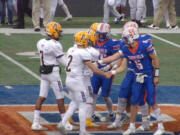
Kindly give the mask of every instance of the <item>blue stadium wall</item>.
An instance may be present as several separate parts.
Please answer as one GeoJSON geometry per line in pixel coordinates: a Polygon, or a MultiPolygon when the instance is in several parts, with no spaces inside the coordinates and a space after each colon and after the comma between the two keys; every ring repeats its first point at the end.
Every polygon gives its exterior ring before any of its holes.
{"type": "MultiPolygon", "coordinates": [[[[103,6],[104,0],[64,0],[64,1],[67,5],[68,6],[70,11],[74,17],[99,17],[103,16],[103,6]]],[[[153,16],[153,11],[152,0],[146,0],[147,10],[147,16],[153,16]]],[[[65,16],[65,15],[61,8],[58,5],[56,12],[56,16],[65,16]]],[[[180,0],[176,0],[176,10],[177,16],[180,16],[180,0]]],[[[127,16],[129,16],[129,5],[127,1],[127,16]]]]}

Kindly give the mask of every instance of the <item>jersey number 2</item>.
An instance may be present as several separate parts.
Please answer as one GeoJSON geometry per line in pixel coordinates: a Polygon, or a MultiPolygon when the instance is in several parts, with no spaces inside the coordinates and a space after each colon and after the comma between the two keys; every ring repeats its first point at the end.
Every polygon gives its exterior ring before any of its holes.
{"type": "Polygon", "coordinates": [[[72,61],[73,57],[74,56],[70,55],[68,56],[69,60],[67,67],[66,65],[66,70],[67,72],[71,72],[71,68],[69,67],[72,61]]]}

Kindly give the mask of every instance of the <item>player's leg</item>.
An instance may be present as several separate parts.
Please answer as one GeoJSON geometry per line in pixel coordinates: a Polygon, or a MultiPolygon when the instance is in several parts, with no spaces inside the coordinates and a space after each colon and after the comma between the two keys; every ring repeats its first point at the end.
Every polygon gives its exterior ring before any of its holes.
{"type": "Polygon", "coordinates": [[[66,18],[63,20],[66,21],[72,20],[72,15],[71,15],[69,10],[67,6],[64,2],[63,0],[58,0],[58,3],[59,5],[63,10],[66,15],[66,18]]]}
{"type": "Polygon", "coordinates": [[[121,0],[121,5],[120,3],[121,7],[121,14],[123,17],[121,21],[124,21],[126,12],[126,4],[127,0],[121,0]]]}
{"type": "Polygon", "coordinates": [[[46,80],[41,80],[40,87],[40,91],[39,96],[36,102],[34,113],[33,123],[31,127],[32,130],[47,130],[47,128],[42,127],[40,124],[40,113],[42,105],[46,98],[47,97],[50,84],[50,82],[46,80]]]}
{"type": "Polygon", "coordinates": [[[51,0],[51,21],[53,21],[55,14],[57,6],[57,0],[51,0]]]}
{"type": "Polygon", "coordinates": [[[142,16],[141,21],[141,23],[146,23],[147,22],[146,17],[147,13],[146,0],[145,1],[145,3],[142,16]]]}
{"type": "Polygon", "coordinates": [[[156,88],[154,84],[153,83],[153,78],[155,77],[151,76],[148,76],[146,85],[147,89],[148,101],[148,103],[152,108],[158,123],[158,128],[156,132],[155,131],[155,135],[161,133],[159,134],[163,134],[164,132],[164,127],[162,121],[161,113],[160,109],[156,103],[156,88]]]}
{"type": "Polygon", "coordinates": [[[114,23],[116,24],[120,22],[122,18],[122,16],[116,9],[116,4],[112,5],[114,6],[108,6],[110,7],[110,11],[115,17],[114,23]]]}
{"type": "Polygon", "coordinates": [[[137,4],[137,0],[129,0],[130,12],[130,17],[132,21],[135,21],[136,20],[136,16],[137,4]]]}
{"type": "Polygon", "coordinates": [[[151,128],[148,126],[150,126],[149,111],[149,107],[147,103],[146,104],[147,97],[147,93],[145,88],[143,88],[141,95],[140,101],[139,104],[140,109],[142,116],[142,125],[137,128],[136,131],[140,132],[147,131],[151,128]]]}
{"type": "Polygon", "coordinates": [[[91,79],[91,85],[93,89],[93,96],[92,94],[93,100],[93,105],[92,103],[93,107],[92,114],[92,118],[94,119],[98,118],[99,119],[100,118],[98,114],[97,116],[95,112],[96,105],[96,101],[98,97],[98,93],[101,85],[101,78],[97,75],[95,73],[91,79]]]}
{"type": "Polygon", "coordinates": [[[84,80],[84,84],[86,85],[86,89],[87,101],[87,110],[86,115],[87,113],[86,126],[89,127],[97,127],[98,125],[92,122],[93,108],[93,91],[90,80],[90,79],[89,75],[88,77],[85,77],[84,80]]]}
{"type": "Polygon", "coordinates": [[[109,115],[103,120],[101,121],[108,121],[114,118],[115,116],[115,114],[113,110],[113,105],[112,101],[110,97],[110,93],[112,85],[113,78],[112,77],[109,79],[108,79],[104,77],[103,76],[102,89],[102,95],[107,107],[109,115]]]}
{"type": "Polygon", "coordinates": [[[104,11],[103,9],[104,13],[103,22],[105,23],[109,23],[110,9],[110,8],[108,4],[108,0],[105,0],[104,3],[104,7],[103,5],[104,11]]]}
{"type": "Polygon", "coordinates": [[[54,94],[56,97],[57,102],[58,106],[58,109],[62,119],[62,116],[63,118],[65,112],[64,99],[64,95],[62,82],[60,78],[59,72],[53,72],[54,75],[53,76],[51,84],[50,84],[53,90],[54,94]]]}
{"type": "Polygon", "coordinates": [[[140,28],[142,25],[142,23],[140,22],[142,15],[143,17],[143,12],[144,8],[146,5],[145,4],[145,0],[137,0],[137,6],[136,17],[136,21],[140,28]]]}
{"type": "Polygon", "coordinates": [[[172,29],[178,29],[176,18],[176,14],[175,5],[175,1],[173,0],[171,1],[170,2],[168,7],[169,17],[169,21],[172,29]]]}
{"type": "Polygon", "coordinates": [[[142,83],[141,85],[138,81],[137,83],[135,77],[132,85],[132,90],[131,105],[131,112],[130,123],[129,127],[123,134],[123,135],[132,134],[130,133],[135,133],[135,128],[136,130],[135,124],[137,113],[137,107],[140,100],[140,98],[142,87],[142,83]]]}

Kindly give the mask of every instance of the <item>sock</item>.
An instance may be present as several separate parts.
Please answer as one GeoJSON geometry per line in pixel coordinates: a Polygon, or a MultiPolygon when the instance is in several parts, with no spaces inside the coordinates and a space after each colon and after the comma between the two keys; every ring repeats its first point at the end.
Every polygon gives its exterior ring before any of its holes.
{"type": "Polygon", "coordinates": [[[34,112],[34,116],[33,123],[38,124],[39,124],[40,114],[40,110],[35,110],[34,112]]]}
{"type": "Polygon", "coordinates": [[[130,128],[135,128],[135,123],[130,123],[129,129],[130,128]]]}
{"type": "Polygon", "coordinates": [[[65,114],[66,113],[60,113],[61,120],[62,120],[65,114]]]}
{"type": "Polygon", "coordinates": [[[79,114],[80,128],[80,132],[86,132],[86,118],[87,104],[85,103],[80,103],[79,106],[79,114]]]}
{"type": "Polygon", "coordinates": [[[112,101],[110,97],[104,97],[104,100],[106,104],[109,114],[112,114],[113,112],[113,105],[112,101]]]}
{"type": "Polygon", "coordinates": [[[87,118],[91,118],[93,112],[93,108],[92,104],[87,104],[87,118]]]}
{"type": "Polygon", "coordinates": [[[161,115],[160,108],[158,108],[154,110],[154,113],[156,118],[158,122],[161,122],[162,120],[161,115]]]}
{"type": "Polygon", "coordinates": [[[67,111],[63,117],[62,121],[62,125],[65,125],[69,119],[77,109],[77,103],[73,101],[71,101],[71,104],[70,102],[69,107],[67,111]]]}
{"type": "Polygon", "coordinates": [[[122,117],[122,115],[117,113],[116,116],[115,121],[116,125],[119,125],[120,123],[120,121],[122,117]]]}
{"type": "Polygon", "coordinates": [[[162,122],[158,123],[158,129],[164,129],[164,127],[162,123],[160,123],[162,122]]]}
{"type": "Polygon", "coordinates": [[[92,114],[94,114],[96,106],[96,101],[98,97],[98,95],[97,94],[93,94],[93,101],[92,114]]]}

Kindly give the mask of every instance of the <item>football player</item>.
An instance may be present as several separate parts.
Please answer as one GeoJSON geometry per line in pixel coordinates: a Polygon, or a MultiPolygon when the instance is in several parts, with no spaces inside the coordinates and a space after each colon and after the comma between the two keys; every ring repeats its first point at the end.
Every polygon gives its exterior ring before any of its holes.
{"type": "MultiPolygon", "coordinates": [[[[128,119],[128,117],[124,117],[126,118],[122,120],[124,121],[120,121],[122,117],[122,113],[124,113],[125,109],[126,108],[127,110],[129,104],[128,104],[131,98],[131,86],[133,82],[134,73],[132,65],[132,63],[128,62],[128,66],[127,64],[128,69],[126,75],[126,76],[123,81],[121,85],[120,92],[119,90],[118,107],[115,121],[110,125],[107,127],[110,129],[121,127],[123,123],[126,123],[128,119]],[[127,108],[125,107],[127,106],[127,108]]],[[[142,121],[142,126],[138,127],[136,131],[142,131],[149,130],[149,125],[148,106],[144,101],[144,92],[143,92],[141,100],[139,104],[143,118],[142,121]]],[[[152,37],[148,35],[139,35],[139,36],[136,40],[136,41],[140,41],[152,43],[152,37]]],[[[129,28],[129,27],[133,28],[137,30],[138,29],[138,25],[134,22],[130,21],[123,26],[123,31],[127,31],[125,30],[129,28]]],[[[121,54],[122,53],[115,53],[116,56],[112,56],[104,59],[102,61],[106,63],[107,62],[113,61],[112,57],[113,58],[119,58],[121,54]],[[106,60],[110,59],[109,60],[109,61],[106,60]]],[[[101,63],[100,60],[99,63],[101,63]]],[[[145,92],[145,89],[144,90],[145,92]]]]}
{"type": "Polygon", "coordinates": [[[69,91],[70,97],[71,97],[71,101],[69,107],[62,120],[63,121],[58,124],[58,127],[62,133],[65,133],[65,126],[67,121],[77,109],[79,110],[80,130],[80,135],[89,135],[89,134],[86,130],[86,119],[87,107],[88,99],[87,101],[88,94],[86,88],[86,84],[84,84],[84,70],[86,66],[92,70],[95,73],[103,76],[109,78],[109,74],[103,72],[96,67],[95,67],[91,61],[91,56],[87,50],[89,43],[90,39],[88,33],[86,32],[79,32],[75,34],[75,45],[69,49],[68,48],[67,57],[68,59],[66,69],[66,86],[69,91]]]}
{"type": "MultiPolygon", "coordinates": [[[[147,99],[148,103],[152,108],[153,110],[158,123],[158,128],[154,135],[160,135],[164,133],[164,127],[162,123],[161,114],[160,109],[156,103],[155,98],[155,88],[158,83],[159,79],[159,60],[155,50],[151,42],[137,41],[136,40],[139,36],[137,29],[129,27],[129,28],[125,29],[125,30],[122,35],[123,41],[125,42],[126,46],[123,47],[122,51],[119,52],[119,55],[123,56],[123,58],[121,66],[115,70],[111,71],[112,75],[123,72],[125,69],[128,63],[132,63],[132,68],[134,73],[133,78],[132,88],[131,105],[131,114],[130,125],[128,129],[122,134],[127,135],[128,135],[132,133],[135,133],[135,123],[137,110],[137,106],[140,101],[144,86],[147,90],[147,99]],[[153,60],[153,65],[152,63],[153,60]]],[[[116,55],[116,58],[120,57],[116,55]]]]}
{"type": "MultiPolygon", "coordinates": [[[[121,45],[122,44],[118,41],[113,40],[110,36],[110,33],[111,29],[109,24],[105,23],[100,23],[98,27],[96,32],[97,38],[97,43],[94,47],[99,50],[100,54],[99,60],[112,55],[118,51],[121,45]]],[[[94,97],[93,104],[95,109],[96,102],[100,88],[102,89],[102,95],[107,107],[109,114],[103,121],[106,121],[114,118],[115,116],[115,114],[113,110],[113,106],[111,98],[109,97],[112,83],[113,79],[113,77],[112,77],[109,79],[106,78],[102,76],[95,74],[92,75],[91,81],[93,89],[93,99],[94,97]]],[[[100,65],[97,67],[101,69],[104,68],[107,64],[105,65],[100,65]]],[[[93,117],[96,118],[96,116],[94,113],[93,117]]]]}
{"type": "Polygon", "coordinates": [[[38,53],[40,54],[40,71],[41,75],[40,90],[39,96],[36,103],[34,112],[34,116],[33,123],[31,127],[32,130],[47,130],[47,128],[41,126],[39,121],[41,108],[48,95],[49,88],[51,87],[56,97],[57,102],[59,111],[61,115],[61,119],[64,115],[65,111],[64,102],[64,98],[63,87],[60,75],[59,74],[60,69],[59,64],[61,64],[66,67],[66,59],[64,55],[62,46],[60,42],[58,41],[61,36],[62,30],[62,28],[60,24],[56,22],[49,22],[45,29],[46,34],[49,38],[39,40],[37,44],[38,53]]]}

